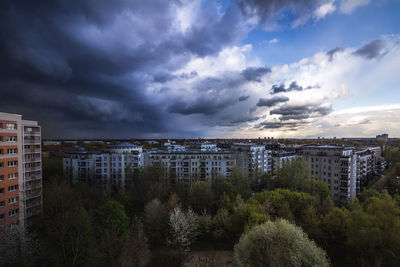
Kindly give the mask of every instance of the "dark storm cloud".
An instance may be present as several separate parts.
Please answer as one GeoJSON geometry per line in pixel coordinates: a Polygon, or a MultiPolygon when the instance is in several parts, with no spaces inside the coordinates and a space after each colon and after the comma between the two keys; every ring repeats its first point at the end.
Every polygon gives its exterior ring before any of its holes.
{"type": "Polygon", "coordinates": [[[289,98],[284,96],[275,96],[277,97],[267,98],[260,98],[257,104],[258,107],[264,107],[262,106],[271,107],[279,103],[285,102],[289,101],[289,98]]]}
{"type": "Polygon", "coordinates": [[[156,74],[153,76],[153,80],[154,82],[163,83],[176,79],[191,79],[197,76],[199,74],[195,71],[193,71],[189,73],[182,73],[178,75],[169,73],[170,72],[160,72],[156,74]]]}
{"type": "Polygon", "coordinates": [[[339,52],[342,52],[343,50],[343,48],[339,47],[337,47],[331,50],[326,53],[329,57],[329,61],[332,61],[334,57],[335,54],[339,52]]]}
{"type": "Polygon", "coordinates": [[[258,116],[254,117],[245,117],[231,121],[230,123],[234,125],[235,124],[239,124],[249,122],[253,122],[261,119],[265,117],[266,116],[258,116]]]}
{"type": "Polygon", "coordinates": [[[261,78],[265,75],[271,72],[271,69],[267,67],[257,67],[259,68],[253,67],[249,67],[242,71],[241,73],[244,77],[246,80],[250,81],[261,82],[261,78]]]}
{"type": "Polygon", "coordinates": [[[232,101],[231,99],[217,98],[212,97],[210,98],[199,98],[192,101],[183,101],[177,102],[168,107],[168,112],[172,113],[176,113],[184,115],[200,114],[209,116],[215,114],[221,110],[233,104],[237,101],[232,101]]]}
{"type": "Polygon", "coordinates": [[[247,100],[250,96],[246,95],[244,96],[240,96],[238,99],[239,102],[242,102],[247,100]]]}
{"type": "Polygon", "coordinates": [[[240,0],[239,5],[244,15],[251,17],[257,17],[260,24],[264,25],[268,29],[272,26],[281,26],[285,27],[288,23],[293,27],[305,23],[308,19],[312,17],[316,9],[323,4],[329,2],[326,0],[271,0],[267,1],[263,0],[240,0]]]}
{"type": "MultiPolygon", "coordinates": [[[[241,10],[234,7],[230,8],[221,16],[216,16],[218,11],[211,8],[200,14],[196,24],[190,27],[184,32],[174,31],[172,26],[176,18],[176,7],[181,5],[181,1],[170,1],[156,0],[149,1],[101,0],[95,1],[61,0],[27,1],[18,0],[12,1],[0,1],[0,60],[0,89],[2,94],[0,105],[4,112],[22,113],[27,118],[42,121],[49,127],[43,127],[44,137],[85,136],[103,136],[107,133],[108,137],[119,136],[143,136],[170,131],[169,123],[164,111],[164,105],[157,102],[145,92],[150,82],[162,83],[172,79],[190,79],[197,76],[196,72],[172,75],[194,56],[214,55],[226,46],[236,42],[247,30],[242,24],[241,10]],[[79,128],[79,132],[74,132],[74,128],[79,128]]],[[[170,91],[161,89],[162,93],[170,91]]]]}
{"type": "Polygon", "coordinates": [[[282,121],[293,120],[301,120],[309,118],[325,116],[332,112],[332,108],[331,105],[316,104],[294,105],[287,105],[287,104],[270,111],[270,115],[281,115],[279,119],[282,121]]]}
{"type": "Polygon", "coordinates": [[[305,90],[314,89],[320,88],[319,85],[310,86],[304,87],[298,85],[296,81],[294,81],[287,87],[286,88],[284,84],[276,84],[272,86],[271,91],[270,89],[271,94],[284,93],[284,92],[297,91],[301,91],[305,90]]]}
{"type": "Polygon", "coordinates": [[[262,122],[253,127],[260,130],[267,129],[276,129],[287,128],[291,130],[297,130],[297,127],[304,125],[304,123],[298,122],[262,122]]]}
{"type": "Polygon", "coordinates": [[[354,52],[354,55],[365,57],[365,58],[370,59],[376,58],[381,56],[385,54],[381,53],[382,50],[384,46],[384,44],[382,40],[375,40],[365,45],[354,52]]]}

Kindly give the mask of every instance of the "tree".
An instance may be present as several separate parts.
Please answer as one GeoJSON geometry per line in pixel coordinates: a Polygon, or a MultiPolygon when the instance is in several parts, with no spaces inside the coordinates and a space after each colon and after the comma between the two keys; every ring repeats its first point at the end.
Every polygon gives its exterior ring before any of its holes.
{"type": "Polygon", "coordinates": [[[275,188],[283,188],[288,189],[292,191],[299,191],[309,193],[313,193],[316,180],[310,174],[310,169],[306,161],[299,157],[292,161],[284,162],[282,167],[277,172],[277,176],[275,182],[275,188]]]}
{"type": "Polygon", "coordinates": [[[128,236],[129,232],[129,217],[125,213],[124,208],[122,204],[114,200],[110,200],[96,210],[95,218],[96,226],[96,231],[100,246],[100,251],[102,252],[102,256],[104,256],[105,263],[112,265],[118,258],[120,253],[120,249],[126,240],[128,236]]]}
{"type": "Polygon", "coordinates": [[[250,197],[251,195],[251,190],[250,185],[249,178],[245,175],[235,166],[233,169],[231,179],[231,183],[232,183],[235,194],[235,195],[239,195],[243,198],[246,199],[250,197]]]}
{"type": "Polygon", "coordinates": [[[168,208],[157,199],[155,199],[145,205],[144,214],[144,225],[145,231],[149,239],[152,248],[156,248],[164,245],[167,236],[168,230],[168,208]]]}
{"type": "Polygon", "coordinates": [[[170,236],[168,239],[168,244],[174,247],[184,251],[188,251],[190,249],[190,245],[194,242],[198,234],[197,229],[198,231],[198,222],[197,215],[190,208],[186,214],[179,208],[175,208],[169,215],[170,236]]]}
{"type": "Polygon", "coordinates": [[[280,219],[274,222],[270,221],[254,227],[248,232],[243,234],[234,249],[234,261],[236,266],[324,266],[330,266],[325,252],[317,246],[314,242],[309,239],[302,229],[282,219],[280,219]]]}
{"type": "Polygon", "coordinates": [[[138,217],[134,217],[131,228],[131,232],[129,237],[122,247],[122,251],[119,260],[119,265],[123,267],[129,267],[133,266],[134,267],[138,267],[147,266],[150,258],[150,252],[148,248],[148,241],[143,228],[143,224],[138,217]]]}
{"type": "Polygon", "coordinates": [[[210,184],[206,182],[202,181],[196,181],[191,187],[189,191],[188,200],[189,205],[198,213],[202,211],[202,210],[206,210],[210,211],[214,203],[214,199],[210,184]]]}

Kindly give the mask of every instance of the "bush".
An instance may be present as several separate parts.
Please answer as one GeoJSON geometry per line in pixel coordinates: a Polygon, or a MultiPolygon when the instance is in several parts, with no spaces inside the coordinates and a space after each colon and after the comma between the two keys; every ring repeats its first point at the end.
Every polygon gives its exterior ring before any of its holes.
{"type": "Polygon", "coordinates": [[[314,242],[309,239],[302,229],[282,219],[280,219],[274,222],[270,221],[254,227],[248,232],[242,235],[238,243],[234,249],[234,261],[236,266],[329,266],[329,262],[324,251],[318,247],[314,242]]]}

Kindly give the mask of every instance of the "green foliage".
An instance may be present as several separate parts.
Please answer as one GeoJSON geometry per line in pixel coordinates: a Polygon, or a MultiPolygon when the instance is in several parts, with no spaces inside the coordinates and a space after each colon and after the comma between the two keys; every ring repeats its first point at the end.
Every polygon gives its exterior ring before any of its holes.
{"type": "Polygon", "coordinates": [[[171,197],[169,203],[163,203],[159,200],[157,198],[146,204],[144,211],[144,228],[147,235],[149,239],[149,242],[152,248],[156,248],[163,247],[166,241],[168,232],[168,228],[169,212],[173,209],[180,206],[175,197],[171,197]]]}
{"type": "Polygon", "coordinates": [[[43,181],[47,181],[51,178],[49,177],[61,177],[63,176],[63,172],[62,159],[60,158],[42,158],[42,159],[43,181]]]}
{"type": "Polygon", "coordinates": [[[313,193],[315,188],[315,182],[316,182],[315,178],[310,175],[310,170],[308,165],[306,161],[299,157],[292,161],[284,162],[282,167],[277,172],[275,183],[275,188],[283,188],[288,189],[294,191],[298,191],[310,193],[313,193]]]}
{"type": "Polygon", "coordinates": [[[112,265],[116,262],[119,256],[121,251],[120,249],[123,245],[127,238],[129,233],[129,223],[130,219],[125,213],[124,208],[121,203],[113,200],[109,200],[104,204],[96,210],[95,218],[96,226],[96,230],[97,238],[99,242],[99,249],[102,253],[102,257],[101,261],[107,264],[112,265]]]}
{"type": "Polygon", "coordinates": [[[324,251],[317,246],[313,241],[309,240],[306,234],[298,227],[284,220],[280,219],[274,222],[269,221],[261,225],[255,226],[248,232],[243,234],[234,250],[234,261],[236,266],[329,266],[329,262],[324,251]]]}
{"type": "Polygon", "coordinates": [[[189,206],[193,208],[195,212],[200,212],[204,210],[210,211],[214,202],[214,198],[210,183],[209,183],[202,181],[198,181],[193,184],[189,190],[188,198],[188,202],[189,206]]]}
{"type": "Polygon", "coordinates": [[[232,171],[231,182],[232,183],[235,195],[240,195],[242,198],[246,199],[250,197],[251,195],[251,190],[250,185],[249,178],[247,177],[235,166],[232,171]]]}

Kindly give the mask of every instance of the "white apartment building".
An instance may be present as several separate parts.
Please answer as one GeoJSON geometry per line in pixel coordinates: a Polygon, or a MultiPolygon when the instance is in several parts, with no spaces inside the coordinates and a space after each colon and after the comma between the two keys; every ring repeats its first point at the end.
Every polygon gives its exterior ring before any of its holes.
{"type": "Polygon", "coordinates": [[[146,165],[160,164],[164,171],[164,177],[167,183],[170,184],[180,183],[191,186],[196,181],[205,181],[217,176],[228,178],[231,176],[232,169],[235,164],[235,161],[232,153],[228,152],[195,151],[194,151],[152,151],[147,154],[146,165]]]}
{"type": "Polygon", "coordinates": [[[246,144],[232,144],[231,148],[234,155],[237,167],[241,170],[244,174],[249,175],[257,169],[262,173],[268,173],[272,171],[272,152],[266,149],[264,145],[246,144]]]}
{"type": "Polygon", "coordinates": [[[320,181],[328,185],[333,197],[336,202],[345,201],[355,198],[357,191],[357,156],[355,155],[353,147],[348,147],[325,145],[312,145],[303,147],[303,157],[309,164],[311,172],[310,174],[314,176],[320,181]]]}
{"type": "Polygon", "coordinates": [[[66,152],[63,161],[63,165],[64,175],[70,178],[72,183],[85,182],[92,186],[100,187],[107,190],[119,188],[123,189],[132,185],[127,172],[140,168],[144,165],[144,159],[142,147],[128,143],[122,143],[109,148],[103,152],[98,151],[94,152],[88,151],[78,151],[66,152]]]}
{"type": "Polygon", "coordinates": [[[369,148],[365,148],[361,150],[356,151],[355,154],[357,157],[357,192],[361,192],[360,191],[361,186],[367,185],[370,180],[377,174],[378,164],[378,159],[381,155],[381,151],[380,147],[371,147],[369,148]]]}

